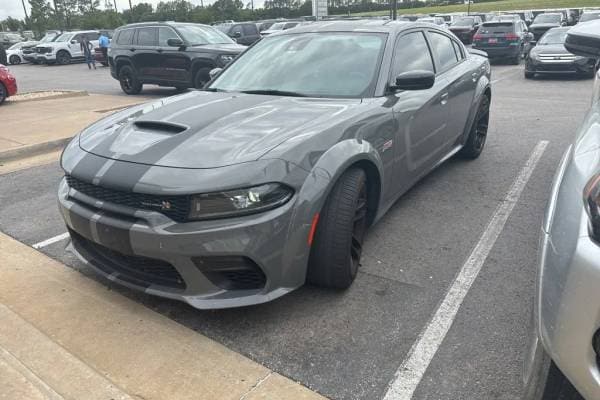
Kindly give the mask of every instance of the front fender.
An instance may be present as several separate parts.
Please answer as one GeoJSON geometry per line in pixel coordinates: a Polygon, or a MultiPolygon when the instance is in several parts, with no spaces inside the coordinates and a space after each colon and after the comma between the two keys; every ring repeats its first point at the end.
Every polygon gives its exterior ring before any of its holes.
{"type": "MultiPolygon", "coordinates": [[[[482,74],[478,81],[476,86],[475,91],[467,120],[463,133],[461,143],[465,143],[467,139],[472,125],[479,107],[482,98],[489,89],[490,95],[490,101],[491,99],[491,85],[489,71],[488,73],[482,74]]],[[[488,72],[489,70],[489,61],[487,64],[488,72]]]]}
{"type": "MultiPolygon", "coordinates": [[[[350,139],[338,143],[326,151],[315,164],[297,194],[297,201],[288,236],[288,245],[285,251],[292,254],[286,254],[285,260],[294,260],[294,264],[306,268],[310,251],[308,240],[312,224],[316,214],[320,213],[330,192],[341,175],[351,166],[357,163],[369,163],[370,167],[379,174],[379,181],[383,183],[383,164],[378,152],[370,143],[364,140],[350,139]]],[[[377,198],[381,200],[382,196],[378,193],[377,198]]],[[[383,190],[380,184],[379,187],[379,191],[383,190]]]]}

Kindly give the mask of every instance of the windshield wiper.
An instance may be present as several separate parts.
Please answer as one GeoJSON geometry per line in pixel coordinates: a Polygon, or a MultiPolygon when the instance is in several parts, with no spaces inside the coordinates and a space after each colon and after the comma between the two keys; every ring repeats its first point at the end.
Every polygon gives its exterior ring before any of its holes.
{"type": "Polygon", "coordinates": [[[241,91],[241,93],[250,94],[274,95],[280,96],[299,97],[308,97],[304,94],[299,93],[297,92],[287,91],[283,91],[272,89],[265,89],[263,90],[249,90],[241,91]]]}

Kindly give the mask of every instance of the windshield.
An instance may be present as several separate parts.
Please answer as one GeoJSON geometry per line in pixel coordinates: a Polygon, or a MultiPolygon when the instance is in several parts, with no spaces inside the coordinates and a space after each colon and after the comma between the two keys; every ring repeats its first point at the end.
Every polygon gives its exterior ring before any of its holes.
{"type": "Polygon", "coordinates": [[[57,34],[53,33],[49,34],[47,34],[39,41],[42,43],[52,42],[57,36],[57,34]]]}
{"type": "Polygon", "coordinates": [[[247,51],[221,73],[210,86],[209,90],[241,92],[284,92],[291,95],[314,97],[345,97],[358,98],[372,95],[372,89],[376,80],[387,34],[355,33],[305,33],[302,34],[269,36],[247,51]]]}
{"type": "Polygon", "coordinates": [[[568,30],[550,30],[539,40],[537,44],[539,45],[562,44],[566,43],[565,42],[568,30]]]}
{"type": "Polygon", "coordinates": [[[584,22],[597,19],[600,19],[600,13],[585,13],[581,16],[580,21],[580,22],[584,22]]]}
{"type": "Polygon", "coordinates": [[[64,33],[59,36],[59,37],[54,40],[56,42],[65,42],[69,41],[72,36],[72,33],[64,33]]]}
{"type": "Polygon", "coordinates": [[[543,23],[559,23],[561,19],[560,15],[552,14],[554,15],[548,14],[540,14],[535,18],[534,23],[534,24],[543,23]]]}
{"type": "Polygon", "coordinates": [[[286,23],[284,22],[280,22],[272,25],[269,29],[270,30],[283,30],[284,28],[286,23]]]}
{"type": "Polygon", "coordinates": [[[420,18],[416,21],[420,22],[433,23],[435,23],[435,20],[432,18],[420,18]]]}
{"type": "Polygon", "coordinates": [[[456,20],[452,23],[452,26],[472,26],[474,23],[474,18],[470,18],[466,17],[468,18],[460,18],[456,20]]]}
{"type": "Polygon", "coordinates": [[[226,35],[220,31],[211,27],[198,25],[178,25],[177,28],[186,41],[192,45],[221,44],[225,44],[236,43],[226,35]]]}
{"type": "Polygon", "coordinates": [[[502,34],[507,33],[514,32],[513,22],[492,22],[490,23],[486,22],[478,29],[478,34],[502,34]]]}
{"type": "Polygon", "coordinates": [[[222,32],[227,33],[230,29],[232,26],[232,24],[223,24],[215,26],[215,28],[222,32]]]}

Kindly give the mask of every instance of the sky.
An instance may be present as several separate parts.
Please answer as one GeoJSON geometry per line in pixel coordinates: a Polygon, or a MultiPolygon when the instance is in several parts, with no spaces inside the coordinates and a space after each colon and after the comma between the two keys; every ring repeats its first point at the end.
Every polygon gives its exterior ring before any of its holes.
{"type": "MultiPolygon", "coordinates": [[[[25,16],[23,10],[21,0],[0,0],[0,20],[6,19],[8,16],[19,19],[24,19],[25,16]]],[[[117,7],[121,10],[127,8],[128,8],[128,0],[116,0],[117,7]]],[[[131,0],[134,5],[139,2],[146,2],[154,5],[158,4],[161,0],[131,0]]],[[[259,7],[262,6],[263,0],[254,0],[255,7],[259,7]]],[[[196,5],[200,5],[201,1],[199,0],[187,0],[196,5]]],[[[29,15],[29,4],[27,0],[24,1],[26,6],[29,15]]],[[[204,3],[206,5],[211,3],[215,0],[205,0],[204,3]]],[[[245,3],[249,1],[243,0],[245,3]]]]}

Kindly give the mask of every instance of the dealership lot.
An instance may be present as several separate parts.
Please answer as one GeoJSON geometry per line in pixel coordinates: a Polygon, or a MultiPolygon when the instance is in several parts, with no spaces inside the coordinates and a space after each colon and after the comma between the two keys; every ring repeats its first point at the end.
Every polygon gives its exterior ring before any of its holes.
{"type": "MultiPolygon", "coordinates": [[[[269,304],[234,310],[198,311],[183,304],[151,297],[106,283],[111,288],[328,397],[339,399],[382,399],[390,382],[429,322],[452,283],[481,239],[499,205],[511,203],[512,211],[484,262],[455,319],[449,315],[452,325],[415,391],[414,399],[516,399],[520,397],[520,373],[528,332],[538,233],[553,173],[564,149],[571,140],[589,104],[592,80],[561,78],[524,80],[522,66],[493,65],[493,92],[491,122],[486,149],[480,159],[470,162],[452,159],[408,192],[368,234],[358,280],[348,291],[338,292],[306,287],[269,304]],[[518,198],[507,198],[508,191],[528,164],[530,173],[518,198]],[[535,163],[526,164],[535,155],[535,163]]],[[[56,208],[56,186],[62,175],[57,161],[0,176],[0,230],[31,246],[64,235],[65,228],[56,208]]],[[[109,76],[107,68],[89,72],[83,64],[58,67],[24,65],[12,67],[24,91],[52,89],[81,89],[94,93],[121,95],[118,83],[109,76]]],[[[66,239],[40,246],[40,251],[96,280],[101,280],[65,250],[66,239]]],[[[142,95],[163,96],[174,93],[169,88],[147,88],[142,95]]],[[[8,109],[1,109],[0,118],[7,118],[8,109]]]]}

